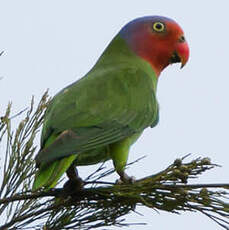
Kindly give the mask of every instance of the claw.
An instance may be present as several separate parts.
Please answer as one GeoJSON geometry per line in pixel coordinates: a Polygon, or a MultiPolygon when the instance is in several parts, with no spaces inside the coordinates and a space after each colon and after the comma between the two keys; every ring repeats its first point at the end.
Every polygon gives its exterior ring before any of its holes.
{"type": "Polygon", "coordinates": [[[79,177],[78,172],[75,166],[72,164],[67,171],[67,175],[69,179],[64,185],[64,190],[68,192],[69,193],[73,193],[75,192],[83,189],[84,184],[83,180],[79,177]]]}
{"type": "Polygon", "coordinates": [[[136,180],[137,179],[133,176],[128,176],[125,172],[121,172],[120,174],[119,172],[120,177],[121,178],[117,180],[116,183],[117,184],[126,184],[124,183],[129,184],[133,184],[136,180]]]}
{"type": "Polygon", "coordinates": [[[77,179],[71,180],[71,179],[67,181],[64,185],[64,189],[68,194],[72,194],[78,191],[83,189],[84,184],[83,180],[79,177],[77,179]]]}

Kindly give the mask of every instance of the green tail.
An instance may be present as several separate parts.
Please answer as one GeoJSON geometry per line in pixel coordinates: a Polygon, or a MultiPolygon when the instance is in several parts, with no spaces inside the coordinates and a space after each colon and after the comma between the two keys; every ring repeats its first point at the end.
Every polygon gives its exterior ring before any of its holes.
{"type": "Polygon", "coordinates": [[[76,155],[71,155],[71,156],[64,158],[63,159],[59,161],[59,160],[52,163],[47,167],[47,165],[41,165],[41,166],[38,172],[36,173],[35,178],[32,189],[33,191],[38,189],[42,187],[49,188],[53,188],[58,182],[60,178],[67,170],[76,158],[76,155]]]}
{"type": "MultiPolygon", "coordinates": [[[[32,191],[34,191],[43,187],[47,189],[55,187],[61,177],[67,170],[76,158],[77,155],[72,155],[59,160],[55,161],[50,164],[41,164],[38,171],[36,172],[34,182],[32,187],[32,191]]],[[[58,135],[51,135],[47,141],[46,142],[44,147],[46,147],[53,143],[56,139],[58,135]]]]}

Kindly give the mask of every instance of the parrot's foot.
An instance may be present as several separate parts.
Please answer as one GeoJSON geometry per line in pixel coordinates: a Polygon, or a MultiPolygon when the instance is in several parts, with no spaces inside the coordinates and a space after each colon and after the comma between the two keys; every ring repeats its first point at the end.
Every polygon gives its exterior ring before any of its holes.
{"type": "Polygon", "coordinates": [[[77,191],[82,190],[83,186],[84,186],[84,182],[83,181],[78,175],[78,173],[76,167],[72,164],[67,171],[68,172],[66,172],[69,179],[64,185],[64,189],[66,192],[73,193],[77,191]]]}
{"type": "Polygon", "coordinates": [[[136,178],[132,176],[128,176],[125,172],[119,172],[118,174],[120,175],[120,179],[119,179],[115,182],[118,184],[128,183],[126,184],[133,184],[136,180],[136,178]]]}
{"type": "Polygon", "coordinates": [[[79,177],[77,179],[71,180],[71,179],[67,181],[64,185],[64,189],[68,194],[72,194],[78,191],[83,189],[84,184],[83,180],[79,177]]]}

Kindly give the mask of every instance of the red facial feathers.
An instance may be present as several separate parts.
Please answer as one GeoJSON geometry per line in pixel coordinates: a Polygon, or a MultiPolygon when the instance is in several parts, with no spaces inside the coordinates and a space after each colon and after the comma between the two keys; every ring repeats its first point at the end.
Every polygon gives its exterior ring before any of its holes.
{"type": "Polygon", "coordinates": [[[155,71],[158,77],[162,70],[167,66],[172,63],[181,62],[183,68],[188,60],[189,56],[189,48],[184,36],[183,30],[181,28],[176,22],[168,18],[157,16],[153,16],[151,17],[145,17],[137,19],[129,23],[121,30],[120,34],[127,42],[132,51],[145,60],[149,62],[152,67],[155,71]]]}

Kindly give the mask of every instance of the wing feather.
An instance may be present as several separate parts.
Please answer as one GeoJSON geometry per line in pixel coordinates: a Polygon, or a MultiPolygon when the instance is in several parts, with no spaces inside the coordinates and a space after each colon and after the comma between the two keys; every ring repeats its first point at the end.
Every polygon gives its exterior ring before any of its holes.
{"type": "Polygon", "coordinates": [[[101,72],[97,73],[93,71],[93,78],[90,74],[86,77],[64,89],[58,94],[54,98],[50,107],[47,111],[42,134],[42,148],[39,152],[36,158],[37,164],[44,163],[49,163],[58,159],[74,154],[81,153],[85,151],[107,145],[118,141],[133,134],[141,131],[152,124],[157,116],[157,104],[153,87],[152,79],[146,75],[146,73],[136,68],[127,69],[121,68],[111,72],[104,72],[107,76],[101,76],[101,72]],[[53,136],[57,137],[54,141],[47,146],[47,141],[53,136]],[[106,79],[109,74],[109,80],[106,79]]]}

